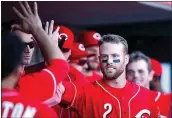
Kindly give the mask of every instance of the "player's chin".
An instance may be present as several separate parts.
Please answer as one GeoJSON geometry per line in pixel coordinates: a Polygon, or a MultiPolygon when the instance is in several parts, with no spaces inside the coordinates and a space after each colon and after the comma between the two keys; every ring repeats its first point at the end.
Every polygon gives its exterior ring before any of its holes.
{"type": "Polygon", "coordinates": [[[144,86],[142,82],[133,82],[141,86],[144,86]]]}
{"type": "Polygon", "coordinates": [[[93,63],[89,65],[92,67],[90,68],[94,69],[98,69],[99,65],[97,63],[93,63]]]}
{"type": "Polygon", "coordinates": [[[111,80],[115,79],[114,78],[114,74],[112,73],[105,73],[106,77],[106,79],[111,80]]]}
{"type": "Polygon", "coordinates": [[[30,64],[30,60],[24,60],[23,63],[23,65],[29,65],[30,64]]]}

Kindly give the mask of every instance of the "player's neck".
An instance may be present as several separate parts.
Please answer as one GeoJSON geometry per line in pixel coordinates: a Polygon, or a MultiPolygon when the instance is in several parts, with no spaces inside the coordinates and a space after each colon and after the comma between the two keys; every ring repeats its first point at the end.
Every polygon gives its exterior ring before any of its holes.
{"type": "Polygon", "coordinates": [[[153,89],[156,91],[160,91],[158,92],[164,93],[161,87],[157,87],[153,89]]]}
{"type": "Polygon", "coordinates": [[[9,76],[9,77],[4,79],[2,82],[2,88],[13,89],[16,85],[16,83],[18,79],[16,77],[16,80],[13,76],[9,76]]]}
{"type": "Polygon", "coordinates": [[[98,70],[95,72],[99,75],[103,77],[103,75],[101,71],[102,70],[98,70]]]}
{"type": "Polygon", "coordinates": [[[26,66],[22,64],[20,66],[21,70],[20,68],[21,72],[20,71],[21,75],[24,71],[24,69],[26,66]]]}
{"type": "Polygon", "coordinates": [[[27,66],[22,64],[21,66],[23,69],[24,71],[24,68],[27,66]]]}
{"type": "Polygon", "coordinates": [[[150,85],[149,83],[147,86],[144,87],[150,90],[150,85]]]}
{"type": "Polygon", "coordinates": [[[109,80],[105,79],[105,82],[110,86],[116,88],[123,88],[126,84],[126,76],[124,71],[117,79],[109,80]]]}
{"type": "Polygon", "coordinates": [[[71,63],[69,64],[80,72],[82,72],[82,66],[79,65],[74,63],[71,63]]]}

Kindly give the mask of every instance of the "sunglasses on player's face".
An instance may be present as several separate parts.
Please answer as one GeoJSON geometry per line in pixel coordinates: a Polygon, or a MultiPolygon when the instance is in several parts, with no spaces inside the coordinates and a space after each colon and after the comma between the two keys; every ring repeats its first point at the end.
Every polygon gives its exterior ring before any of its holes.
{"type": "Polygon", "coordinates": [[[24,45],[27,47],[28,45],[30,49],[31,49],[35,47],[35,45],[34,41],[33,41],[26,43],[25,41],[24,45]]]}
{"type": "Polygon", "coordinates": [[[84,65],[87,63],[87,60],[79,60],[78,64],[83,66],[84,65]]]}

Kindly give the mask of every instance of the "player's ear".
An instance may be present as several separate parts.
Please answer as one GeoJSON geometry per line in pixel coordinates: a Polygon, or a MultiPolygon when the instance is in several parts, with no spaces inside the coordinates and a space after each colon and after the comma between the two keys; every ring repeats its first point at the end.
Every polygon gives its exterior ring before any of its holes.
{"type": "Polygon", "coordinates": [[[129,62],[129,54],[126,54],[125,57],[125,64],[126,66],[129,62]]]}
{"type": "Polygon", "coordinates": [[[152,81],[153,79],[153,77],[155,73],[155,71],[151,70],[149,73],[149,81],[152,81]]]}

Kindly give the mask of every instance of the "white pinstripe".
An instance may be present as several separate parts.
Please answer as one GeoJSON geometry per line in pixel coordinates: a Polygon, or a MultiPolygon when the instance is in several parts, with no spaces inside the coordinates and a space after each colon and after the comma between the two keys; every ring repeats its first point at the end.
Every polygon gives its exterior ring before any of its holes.
{"type": "Polygon", "coordinates": [[[108,91],[100,84],[96,81],[97,84],[106,92],[112,97],[115,99],[116,99],[116,100],[118,103],[120,114],[119,118],[122,118],[121,107],[119,100],[108,91]]]}
{"type": "Polygon", "coordinates": [[[48,104],[50,107],[55,105],[59,103],[56,101],[56,99],[55,95],[57,87],[57,83],[54,75],[51,71],[47,69],[44,69],[42,70],[48,72],[51,76],[53,80],[54,84],[54,89],[52,97],[44,101],[44,103],[48,104]]]}

